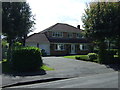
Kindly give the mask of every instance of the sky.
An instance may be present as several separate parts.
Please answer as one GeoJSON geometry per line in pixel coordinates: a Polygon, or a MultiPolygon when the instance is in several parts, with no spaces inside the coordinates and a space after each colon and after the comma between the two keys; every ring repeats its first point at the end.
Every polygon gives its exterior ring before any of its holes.
{"type": "Polygon", "coordinates": [[[84,10],[86,7],[86,3],[87,3],[91,0],[27,0],[27,1],[29,4],[33,15],[35,15],[35,20],[36,18],[35,23],[36,21],[35,30],[31,33],[29,34],[31,34],[39,32],[57,23],[64,23],[77,27],[77,25],[80,25],[81,29],[84,29],[82,28],[83,22],[82,24],[81,18],[84,12],[84,10]]]}

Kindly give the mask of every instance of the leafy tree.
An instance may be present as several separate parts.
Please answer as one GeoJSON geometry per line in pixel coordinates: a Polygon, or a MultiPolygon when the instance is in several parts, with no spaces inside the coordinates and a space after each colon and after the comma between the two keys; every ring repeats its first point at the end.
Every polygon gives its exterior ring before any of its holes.
{"type": "Polygon", "coordinates": [[[25,2],[3,2],[2,5],[2,28],[3,36],[4,34],[7,38],[7,42],[9,43],[8,55],[7,55],[9,60],[10,58],[11,60],[12,52],[11,54],[13,43],[15,43],[17,41],[22,42],[24,46],[25,44],[25,40],[27,36],[27,34],[33,30],[32,26],[33,27],[35,23],[34,21],[35,21],[33,14],[32,16],[32,14],[29,4],[28,4],[25,2]]]}
{"type": "Polygon", "coordinates": [[[29,4],[28,4],[25,2],[3,2],[2,5],[2,28],[3,34],[7,36],[7,39],[10,45],[10,47],[12,43],[16,41],[20,41],[24,43],[23,44],[25,43],[25,39],[28,33],[32,31],[32,28],[35,23],[34,20],[35,20],[33,15],[32,14],[29,4]]]}
{"type": "MultiPolygon", "coordinates": [[[[119,31],[120,27],[120,21],[119,23],[120,17],[120,12],[119,7],[120,9],[120,3],[116,2],[118,3],[113,2],[115,3],[105,2],[93,2],[88,4],[86,10],[85,8],[85,12],[82,18],[82,20],[84,24],[84,29],[85,27],[87,37],[89,37],[93,39],[93,40],[98,42],[99,49],[99,53],[100,61],[102,62],[107,58],[105,57],[106,51],[105,52],[106,47],[105,42],[106,38],[109,39],[114,39],[112,38],[116,39],[116,36],[118,40],[120,33],[119,31]]],[[[119,45],[118,46],[119,48],[119,45]]]]}

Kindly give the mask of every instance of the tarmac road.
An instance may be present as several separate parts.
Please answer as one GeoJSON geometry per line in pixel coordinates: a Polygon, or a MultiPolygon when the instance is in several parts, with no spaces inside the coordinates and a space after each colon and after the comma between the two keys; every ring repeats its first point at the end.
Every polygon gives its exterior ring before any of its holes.
{"type": "MultiPolygon", "coordinates": [[[[112,68],[110,68],[104,65],[102,65],[95,63],[83,61],[72,59],[65,58],[61,57],[43,57],[43,62],[50,67],[54,68],[56,70],[50,71],[46,71],[46,74],[44,75],[40,75],[39,73],[34,75],[34,72],[33,75],[23,76],[25,77],[17,76],[10,76],[3,74],[2,77],[2,86],[5,86],[18,83],[29,82],[33,81],[46,79],[57,78],[67,78],[71,79],[73,78],[77,78],[79,79],[81,77],[93,76],[96,75],[96,76],[100,74],[114,73],[116,71],[112,68]]],[[[116,80],[118,77],[118,75],[115,75],[115,77],[113,77],[113,80],[116,80]]],[[[95,81],[97,79],[96,77],[95,81]]],[[[103,79],[101,78],[100,78],[101,80],[103,79]]],[[[109,76],[108,79],[110,78],[109,76]]]]}
{"type": "Polygon", "coordinates": [[[14,88],[118,88],[118,72],[113,72],[111,73],[107,73],[95,75],[85,76],[87,77],[81,77],[73,78],[62,80],[50,82],[44,83],[33,84],[29,85],[21,86],[11,87],[14,88]]]}

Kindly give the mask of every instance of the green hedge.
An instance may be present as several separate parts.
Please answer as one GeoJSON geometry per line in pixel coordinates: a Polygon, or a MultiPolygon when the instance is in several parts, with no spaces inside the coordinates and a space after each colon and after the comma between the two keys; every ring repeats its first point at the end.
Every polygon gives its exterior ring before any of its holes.
{"type": "Polygon", "coordinates": [[[41,65],[42,67],[42,62],[40,49],[35,47],[21,47],[14,49],[12,55],[12,59],[11,64],[12,62],[12,68],[17,71],[34,71],[39,69],[40,67],[41,65]]]}
{"type": "Polygon", "coordinates": [[[92,61],[96,59],[98,58],[96,57],[98,57],[96,53],[88,53],[88,58],[89,56],[90,61],[92,61]]]}
{"type": "MultiPolygon", "coordinates": [[[[118,51],[117,49],[110,49],[110,52],[111,52],[115,55],[118,51]]],[[[97,53],[97,55],[99,51],[100,50],[96,49],[92,51],[94,52],[92,53],[97,53]]],[[[108,49],[105,50],[109,51],[108,49]]]]}
{"type": "Polygon", "coordinates": [[[47,56],[47,54],[45,50],[43,48],[41,51],[42,56],[47,56]]]}

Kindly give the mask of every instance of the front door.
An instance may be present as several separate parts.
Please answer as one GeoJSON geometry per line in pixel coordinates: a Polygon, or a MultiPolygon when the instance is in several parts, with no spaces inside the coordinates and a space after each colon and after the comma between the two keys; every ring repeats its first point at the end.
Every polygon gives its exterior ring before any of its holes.
{"type": "Polygon", "coordinates": [[[75,54],[75,44],[71,44],[71,54],[75,54]]]}

